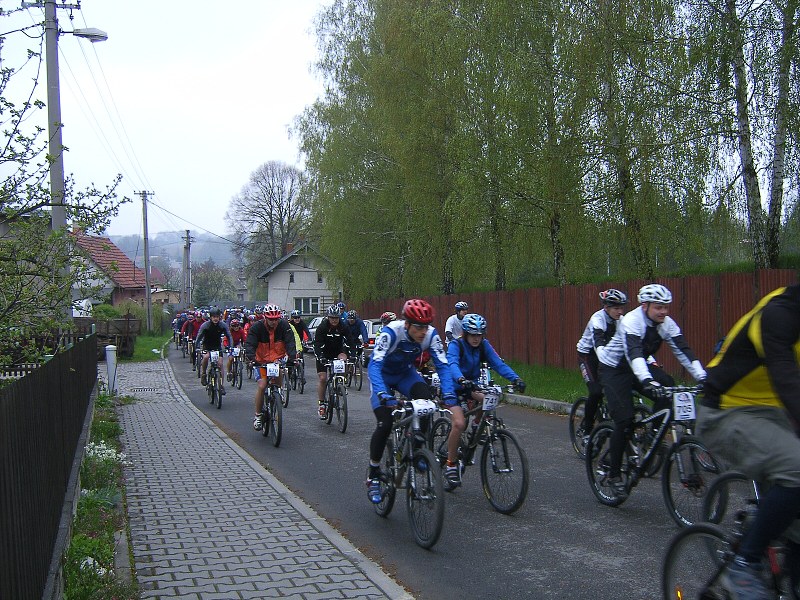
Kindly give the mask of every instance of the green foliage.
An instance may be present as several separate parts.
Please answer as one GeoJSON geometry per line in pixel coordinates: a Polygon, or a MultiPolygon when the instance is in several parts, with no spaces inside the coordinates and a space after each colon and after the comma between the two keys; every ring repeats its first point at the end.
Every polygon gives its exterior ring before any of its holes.
{"type": "Polygon", "coordinates": [[[161,350],[172,338],[172,333],[161,335],[140,335],[136,337],[133,355],[128,359],[121,359],[133,362],[142,362],[153,361],[161,359],[161,350]]]}
{"type": "Polygon", "coordinates": [[[93,317],[99,320],[108,320],[121,317],[123,313],[121,313],[119,309],[108,304],[101,304],[93,306],[92,313],[93,317]]]}
{"type": "Polygon", "coordinates": [[[573,369],[563,369],[554,367],[531,365],[515,361],[507,361],[509,365],[527,384],[526,395],[543,398],[563,401],[571,403],[576,399],[586,394],[586,386],[577,367],[573,369]]]}

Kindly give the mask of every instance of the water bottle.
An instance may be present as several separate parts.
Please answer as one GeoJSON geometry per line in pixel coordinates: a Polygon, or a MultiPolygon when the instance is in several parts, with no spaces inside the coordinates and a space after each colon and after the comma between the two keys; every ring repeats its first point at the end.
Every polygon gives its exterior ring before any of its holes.
{"type": "Polygon", "coordinates": [[[486,363],[482,363],[480,370],[479,381],[482,387],[487,387],[490,385],[490,378],[489,369],[486,363]]]}

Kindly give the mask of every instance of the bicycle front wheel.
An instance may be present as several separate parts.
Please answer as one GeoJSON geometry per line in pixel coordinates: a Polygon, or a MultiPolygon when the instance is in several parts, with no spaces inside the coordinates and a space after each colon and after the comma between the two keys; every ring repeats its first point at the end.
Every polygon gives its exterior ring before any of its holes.
{"type": "MultiPolygon", "coordinates": [[[[614,429],[612,424],[605,422],[594,428],[587,445],[585,462],[588,479],[593,492],[600,502],[608,506],[620,506],[625,500],[616,496],[608,483],[610,467],[610,440],[614,429]]],[[[628,444],[626,443],[621,465],[629,465],[628,444]]],[[[623,481],[627,481],[627,472],[622,469],[621,474],[623,481]]]]}
{"type": "Polygon", "coordinates": [[[416,543],[423,548],[430,548],[437,542],[442,530],[444,521],[444,493],[442,477],[442,472],[438,465],[432,452],[426,448],[419,448],[414,451],[411,465],[409,467],[407,490],[407,510],[411,527],[416,543]]]}
{"type": "Polygon", "coordinates": [[[440,417],[434,421],[430,435],[430,447],[440,465],[444,468],[448,455],[448,441],[452,426],[450,420],[445,417],[440,417]]]}
{"type": "Polygon", "coordinates": [[[707,523],[701,523],[682,530],[672,539],[664,559],[662,577],[662,591],[664,600],[713,599],[723,600],[730,597],[723,584],[725,578],[721,576],[727,565],[733,560],[734,554],[731,548],[731,540],[719,526],[707,523]]]}
{"type": "Polygon", "coordinates": [[[337,391],[335,403],[335,408],[338,428],[341,433],[345,433],[348,425],[348,404],[347,391],[345,387],[341,385],[337,386],[337,391]]]}
{"type": "Polygon", "coordinates": [[[221,391],[220,381],[220,377],[215,374],[213,380],[213,386],[216,391],[215,405],[217,409],[221,409],[223,399],[221,391]]]}
{"type": "Polygon", "coordinates": [[[355,366],[355,384],[358,391],[362,391],[363,381],[363,367],[360,359],[355,366]]]}
{"type": "Polygon", "coordinates": [[[305,385],[304,362],[300,361],[297,366],[296,369],[299,389],[298,390],[300,394],[303,394],[305,385]]]}
{"type": "Polygon", "coordinates": [[[708,487],[703,504],[703,520],[720,525],[726,530],[732,529],[735,521],[740,512],[747,509],[751,504],[758,504],[758,488],[756,483],[741,472],[735,471],[728,471],[716,478],[708,487]]]}
{"type": "Polygon", "coordinates": [[[580,397],[572,405],[569,416],[568,425],[570,440],[573,448],[580,458],[585,458],[585,447],[584,436],[589,434],[591,431],[585,431],[581,426],[584,416],[586,403],[588,399],[585,397],[580,397]]]}
{"type": "Polygon", "coordinates": [[[269,434],[274,447],[278,447],[280,444],[282,436],[282,416],[283,404],[280,391],[276,389],[273,393],[273,397],[270,403],[270,413],[269,434]]]}
{"type": "Polygon", "coordinates": [[[331,424],[336,403],[336,393],[334,385],[329,385],[326,391],[327,395],[326,402],[327,402],[325,423],[331,424]]]}
{"type": "Polygon", "coordinates": [[[489,435],[489,439],[484,445],[482,453],[480,470],[484,493],[494,509],[503,514],[511,514],[520,508],[526,499],[529,483],[529,466],[526,454],[512,433],[503,429],[498,429],[489,435]]]}
{"type": "Polygon", "coordinates": [[[243,361],[239,360],[236,366],[236,385],[237,389],[241,390],[243,383],[244,370],[244,366],[243,361]]]}
{"type": "Polygon", "coordinates": [[[718,462],[697,438],[687,435],[671,448],[665,462],[662,475],[662,494],[670,515],[679,526],[686,527],[703,520],[703,502],[709,483],[720,474],[722,470],[718,462]]]}
{"type": "Polygon", "coordinates": [[[289,396],[291,389],[291,379],[288,373],[284,373],[282,390],[283,396],[283,406],[284,408],[288,407],[289,401],[289,396]]]}

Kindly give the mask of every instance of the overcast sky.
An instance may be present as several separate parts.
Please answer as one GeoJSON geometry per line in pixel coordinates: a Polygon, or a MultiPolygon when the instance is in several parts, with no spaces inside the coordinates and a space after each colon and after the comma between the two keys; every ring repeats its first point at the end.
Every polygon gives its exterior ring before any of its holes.
{"type": "MultiPolygon", "coordinates": [[[[133,192],[154,191],[148,211],[148,233],[188,229],[228,236],[224,216],[231,198],[247,183],[251,171],[271,159],[301,166],[297,140],[289,138],[288,129],[295,116],[322,94],[322,81],[311,69],[317,55],[313,18],[330,0],[239,0],[231,3],[207,0],[83,0],[71,23],[68,10],[57,10],[61,30],[91,27],[106,31],[109,40],[95,44],[68,34],[59,37],[63,142],[69,149],[64,160],[66,174],[73,174],[79,186],[109,184],[117,173],[123,174],[120,194],[134,199],[111,224],[108,234],[134,234],[142,232],[142,202],[133,192]],[[181,217],[173,217],[158,206],[181,217]]],[[[8,36],[2,53],[5,61],[15,45],[31,46],[32,41],[17,34],[8,36]]],[[[29,25],[43,20],[43,9],[32,8],[18,17],[29,25]]],[[[36,95],[46,101],[44,72],[36,95]]]]}

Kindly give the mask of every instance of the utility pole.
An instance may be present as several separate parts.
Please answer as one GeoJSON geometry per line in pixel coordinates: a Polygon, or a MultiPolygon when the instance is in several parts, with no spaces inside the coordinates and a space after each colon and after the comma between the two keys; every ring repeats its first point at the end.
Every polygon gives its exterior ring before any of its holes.
{"type": "Polygon", "coordinates": [[[147,331],[150,332],[153,328],[150,277],[149,248],[147,213],[147,200],[148,196],[153,195],[152,191],[134,192],[141,197],[143,205],[143,224],[144,246],[145,293],[145,297],[147,321],[147,331]]]}
{"type": "Polygon", "coordinates": [[[184,307],[191,305],[191,288],[190,253],[191,243],[193,239],[190,234],[190,230],[186,230],[183,258],[182,273],[181,304],[184,307]]]}

